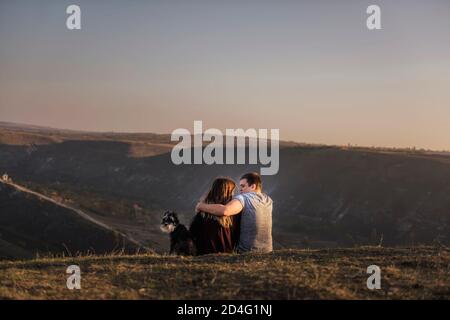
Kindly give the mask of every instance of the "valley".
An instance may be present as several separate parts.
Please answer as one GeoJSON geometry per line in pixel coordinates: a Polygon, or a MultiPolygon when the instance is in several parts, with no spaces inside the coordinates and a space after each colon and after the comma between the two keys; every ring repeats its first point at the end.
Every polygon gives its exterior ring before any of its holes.
{"type": "MultiPolygon", "coordinates": [[[[450,244],[450,156],[446,153],[417,150],[404,150],[314,145],[280,141],[280,165],[278,175],[264,177],[264,189],[274,200],[274,248],[320,248],[349,247],[361,245],[380,245],[385,246],[450,244]]],[[[170,136],[147,133],[107,133],[74,131],[13,124],[0,123],[0,173],[8,173],[17,184],[83,212],[157,252],[168,252],[168,238],[158,230],[162,213],[169,209],[177,211],[183,223],[189,224],[194,214],[193,210],[196,203],[209,186],[214,177],[222,175],[237,179],[245,172],[257,170],[259,166],[246,164],[220,165],[174,165],[170,158],[170,151],[175,144],[170,141],[170,136]]],[[[13,215],[13,209],[2,209],[1,215],[13,215]]],[[[8,204],[2,200],[3,208],[9,208],[8,204]]]]}

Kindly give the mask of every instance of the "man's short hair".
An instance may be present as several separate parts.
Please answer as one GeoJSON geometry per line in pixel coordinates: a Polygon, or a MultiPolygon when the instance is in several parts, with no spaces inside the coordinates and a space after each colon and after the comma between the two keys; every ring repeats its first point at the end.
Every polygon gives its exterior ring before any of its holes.
{"type": "Polygon", "coordinates": [[[262,190],[262,180],[260,174],[259,174],[256,172],[250,172],[252,173],[247,173],[243,175],[240,179],[246,179],[249,186],[254,185],[256,185],[256,189],[258,190],[262,190]]]}

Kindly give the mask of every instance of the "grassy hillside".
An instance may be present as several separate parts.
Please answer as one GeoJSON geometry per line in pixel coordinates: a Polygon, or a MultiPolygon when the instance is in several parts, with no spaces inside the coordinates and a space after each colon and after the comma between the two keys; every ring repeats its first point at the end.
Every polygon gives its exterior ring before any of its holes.
{"type": "Polygon", "coordinates": [[[124,250],[129,253],[135,253],[140,246],[130,240],[121,233],[86,216],[81,212],[38,194],[33,193],[28,190],[16,185],[0,182],[0,259],[19,259],[34,258],[37,254],[44,255],[48,253],[70,255],[80,253],[94,252],[99,254],[110,253],[115,251],[124,250]]]}
{"type": "Polygon", "coordinates": [[[210,255],[198,257],[182,257],[155,255],[115,256],[94,256],[90,257],[46,259],[18,262],[0,262],[0,298],[7,299],[224,299],[450,299],[450,249],[428,247],[410,248],[390,248],[362,247],[353,249],[311,250],[280,250],[271,254],[221,255],[210,255]],[[82,280],[82,290],[71,291],[66,288],[66,267],[72,264],[80,265],[82,280]],[[374,263],[381,268],[381,290],[369,291],[366,286],[367,275],[366,268],[374,263]]]}

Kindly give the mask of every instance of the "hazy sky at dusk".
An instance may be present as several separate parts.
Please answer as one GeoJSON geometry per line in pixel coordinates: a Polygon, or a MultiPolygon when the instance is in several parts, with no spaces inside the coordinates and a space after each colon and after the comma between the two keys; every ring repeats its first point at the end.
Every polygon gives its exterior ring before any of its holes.
{"type": "Polygon", "coordinates": [[[192,130],[193,120],[203,120],[205,128],[279,128],[281,139],[315,143],[390,146],[411,146],[450,150],[450,0],[343,1],[274,1],[255,0],[199,1],[77,0],[0,1],[0,120],[65,128],[102,131],[139,131],[168,133],[177,128],[183,127],[192,130]],[[82,11],[82,31],[66,30],[66,7],[71,4],[79,4],[82,11]],[[376,3],[382,7],[382,30],[370,31],[366,28],[366,7],[376,3]]]}

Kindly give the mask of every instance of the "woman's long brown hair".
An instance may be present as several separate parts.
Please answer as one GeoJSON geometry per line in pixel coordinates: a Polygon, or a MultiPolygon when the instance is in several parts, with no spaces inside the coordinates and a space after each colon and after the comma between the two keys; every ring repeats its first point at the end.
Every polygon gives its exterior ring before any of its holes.
{"type": "MultiPolygon", "coordinates": [[[[205,203],[226,205],[230,201],[232,200],[236,186],[235,182],[232,179],[224,177],[219,177],[214,180],[213,183],[204,200],[205,203]]],[[[216,219],[223,227],[228,228],[232,226],[232,217],[228,216],[217,216],[210,214],[202,212],[202,217],[216,219]]]]}

